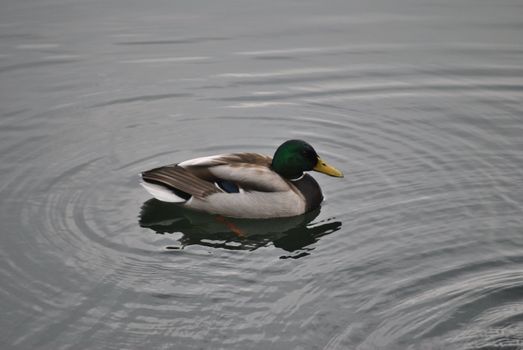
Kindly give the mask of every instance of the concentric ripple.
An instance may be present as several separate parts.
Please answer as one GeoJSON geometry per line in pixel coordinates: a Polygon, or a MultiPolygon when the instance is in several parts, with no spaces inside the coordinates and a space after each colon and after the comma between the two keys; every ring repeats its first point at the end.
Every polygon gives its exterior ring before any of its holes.
{"type": "Polygon", "coordinates": [[[465,1],[443,4],[341,2],[327,6],[305,2],[299,6],[284,1],[242,4],[208,2],[204,11],[188,2],[106,3],[103,11],[87,2],[42,1],[35,5],[11,1],[0,12],[0,117],[1,222],[2,226],[0,309],[0,342],[5,349],[466,349],[523,348],[523,137],[523,75],[519,7],[505,2],[493,4],[465,1]],[[259,221],[229,219],[190,212],[151,199],[138,185],[138,174],[146,169],[204,155],[243,151],[271,154],[282,141],[293,138],[308,140],[320,155],[345,173],[344,180],[315,174],[327,199],[319,210],[297,218],[259,221]]]}

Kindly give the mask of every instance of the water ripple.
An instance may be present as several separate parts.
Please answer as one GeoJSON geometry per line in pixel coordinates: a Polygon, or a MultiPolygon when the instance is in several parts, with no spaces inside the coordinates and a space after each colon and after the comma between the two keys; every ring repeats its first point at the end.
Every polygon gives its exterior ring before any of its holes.
{"type": "Polygon", "coordinates": [[[155,101],[165,99],[169,99],[174,98],[191,96],[191,94],[185,93],[172,93],[170,94],[165,94],[147,95],[125,98],[116,99],[109,101],[93,105],[92,107],[102,107],[123,104],[138,102],[144,102],[155,101]]]}

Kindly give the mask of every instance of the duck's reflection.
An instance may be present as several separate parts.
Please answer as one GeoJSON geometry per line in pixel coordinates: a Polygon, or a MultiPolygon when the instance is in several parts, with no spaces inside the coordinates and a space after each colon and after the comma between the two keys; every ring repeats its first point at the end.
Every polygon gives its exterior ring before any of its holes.
{"type": "Polygon", "coordinates": [[[186,209],[179,206],[152,199],[145,202],[142,206],[139,221],[140,226],[148,228],[159,234],[180,232],[184,235],[179,239],[179,244],[169,248],[180,249],[189,245],[200,245],[209,247],[236,250],[253,250],[270,244],[294,254],[280,257],[283,258],[297,258],[308,255],[313,248],[309,246],[318,241],[320,237],[335,232],[341,228],[341,222],[329,220],[313,223],[311,222],[321,213],[319,209],[298,217],[259,220],[236,219],[207,214],[186,209]]]}

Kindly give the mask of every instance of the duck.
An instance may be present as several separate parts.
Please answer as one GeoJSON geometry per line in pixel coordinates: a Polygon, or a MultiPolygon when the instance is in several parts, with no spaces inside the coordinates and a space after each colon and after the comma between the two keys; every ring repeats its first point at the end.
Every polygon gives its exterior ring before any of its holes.
{"type": "Polygon", "coordinates": [[[263,154],[247,152],[213,155],[186,160],[179,163],[158,167],[141,173],[141,186],[159,201],[174,203],[187,208],[225,217],[252,219],[262,219],[298,216],[319,208],[324,198],[322,191],[317,181],[305,172],[314,171],[335,177],[344,177],[342,172],[324,161],[310,144],[302,140],[287,140],[279,146],[272,157],[263,154]]]}

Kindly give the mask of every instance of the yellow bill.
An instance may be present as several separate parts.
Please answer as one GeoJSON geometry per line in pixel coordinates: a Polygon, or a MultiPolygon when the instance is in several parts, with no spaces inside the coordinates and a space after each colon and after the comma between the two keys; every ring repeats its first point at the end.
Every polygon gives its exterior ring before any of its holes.
{"type": "Polygon", "coordinates": [[[344,176],[342,172],[332,166],[329,165],[320,158],[318,156],[318,160],[317,163],[313,169],[315,171],[317,171],[331,176],[338,177],[342,177],[344,176]]]}

